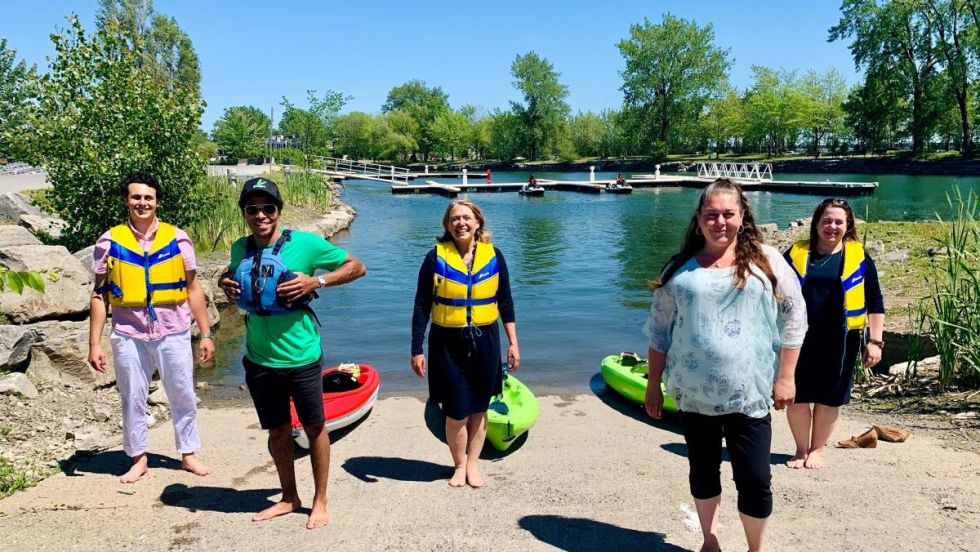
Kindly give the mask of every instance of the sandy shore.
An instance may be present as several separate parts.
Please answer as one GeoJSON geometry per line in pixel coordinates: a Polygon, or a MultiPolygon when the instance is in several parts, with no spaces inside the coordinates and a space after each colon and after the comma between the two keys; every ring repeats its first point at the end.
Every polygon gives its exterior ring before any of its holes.
{"type": "MultiPolygon", "coordinates": [[[[508,455],[487,454],[482,465],[489,484],[483,490],[453,489],[446,485],[448,452],[436,435],[441,422],[422,400],[406,397],[381,399],[368,419],[334,443],[329,485],[332,519],[330,526],[314,532],[305,530],[305,512],[262,523],[250,522],[250,515],[277,497],[275,470],[252,411],[244,408],[205,409],[199,414],[205,447],[200,453],[216,470],[204,479],[179,470],[172,458],[152,454],[150,473],[136,485],[121,485],[114,476],[128,461],[119,449],[100,454],[77,466],[70,474],[51,477],[35,487],[0,501],[0,539],[5,550],[308,550],[473,550],[664,551],[697,550],[701,540],[687,487],[686,447],[675,423],[646,421],[639,409],[614,397],[583,395],[541,397],[541,419],[521,447],[508,455]]],[[[775,416],[773,468],[776,508],[768,540],[769,550],[886,550],[931,551],[976,550],[980,539],[980,463],[975,453],[946,449],[927,431],[919,430],[904,444],[881,443],[876,450],[829,450],[830,467],[820,471],[791,470],[782,466],[793,443],[782,414],[775,416]]],[[[744,542],[737,518],[730,466],[723,464],[724,495],[721,536],[725,550],[743,550],[744,542]]],[[[151,429],[151,450],[170,454],[172,428],[168,422],[151,429]]],[[[296,461],[300,487],[307,505],[312,497],[312,481],[307,458],[296,461]]],[[[858,433],[866,426],[863,420],[845,416],[835,437],[858,433]]]]}

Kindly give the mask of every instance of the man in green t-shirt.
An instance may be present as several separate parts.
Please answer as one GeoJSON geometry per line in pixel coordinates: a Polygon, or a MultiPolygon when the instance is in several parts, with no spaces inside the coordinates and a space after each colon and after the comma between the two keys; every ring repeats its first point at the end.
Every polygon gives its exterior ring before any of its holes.
{"type": "MultiPolygon", "coordinates": [[[[309,439],[315,491],[307,529],[315,529],[328,523],[327,488],[330,446],[324,423],[322,392],[320,335],[310,309],[283,310],[248,314],[244,363],[246,381],[262,427],[270,432],[270,448],[278,473],[283,493],[279,502],[257,513],[252,521],[262,521],[290,513],[302,507],[295,481],[293,443],[289,400],[293,400],[298,416],[309,439]]],[[[239,203],[244,219],[253,234],[237,240],[232,246],[229,269],[220,278],[219,285],[230,301],[235,302],[241,296],[243,282],[236,281],[235,273],[245,258],[279,247],[279,260],[296,277],[278,285],[276,289],[277,303],[284,304],[302,303],[315,289],[345,284],[365,275],[365,268],[360,261],[316,234],[292,230],[281,243],[283,233],[278,225],[283,203],[277,185],[269,179],[253,178],[243,185],[239,203]],[[317,269],[328,271],[318,276],[313,276],[317,269]]]]}

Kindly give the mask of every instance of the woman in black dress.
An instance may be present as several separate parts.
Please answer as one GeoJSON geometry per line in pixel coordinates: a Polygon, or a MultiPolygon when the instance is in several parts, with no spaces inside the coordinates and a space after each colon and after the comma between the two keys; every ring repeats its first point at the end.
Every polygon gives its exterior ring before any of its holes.
{"type": "Polygon", "coordinates": [[[431,400],[441,404],[446,418],[446,437],[454,465],[454,473],[449,482],[452,487],[483,487],[484,481],[477,464],[486,434],[486,413],[491,397],[501,392],[502,384],[500,341],[497,319],[502,321],[509,343],[506,359],[511,371],[516,371],[520,364],[514,309],[506,264],[500,251],[492,245],[483,213],[472,201],[455,199],[446,209],[443,219],[444,233],[424,259],[419,273],[412,325],[412,369],[420,377],[425,377],[427,364],[422,346],[430,316],[433,320],[429,336],[429,388],[431,400]]]}
{"type": "Polygon", "coordinates": [[[839,414],[839,407],[849,402],[854,369],[858,352],[863,349],[864,366],[869,369],[880,361],[883,347],[884,305],[875,266],[858,239],[852,210],[844,199],[825,199],[817,207],[811,220],[810,239],[797,242],[785,255],[801,280],[803,293],[807,306],[809,328],[802,347],[796,370],[796,402],[787,409],[787,417],[796,445],[796,453],[787,463],[789,467],[818,469],[824,466],[823,449],[833,430],[839,414]],[[865,326],[870,328],[870,339],[865,340],[865,326]]]}

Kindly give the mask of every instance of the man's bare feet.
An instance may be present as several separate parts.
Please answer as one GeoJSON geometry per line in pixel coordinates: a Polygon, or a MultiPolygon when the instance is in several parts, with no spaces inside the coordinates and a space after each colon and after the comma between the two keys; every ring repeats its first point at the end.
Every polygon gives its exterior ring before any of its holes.
{"type": "Polygon", "coordinates": [[[205,476],[211,473],[212,469],[208,466],[205,465],[198,460],[194,453],[183,454],[181,466],[184,470],[199,476],[205,476]]]}
{"type": "Polygon", "coordinates": [[[791,459],[786,462],[786,466],[793,469],[798,469],[803,468],[807,460],[808,456],[806,452],[797,451],[791,459]]]}
{"type": "Polygon", "coordinates": [[[467,477],[466,468],[464,467],[454,468],[454,472],[448,484],[452,487],[457,487],[457,488],[465,486],[467,477]]]}
{"type": "Polygon", "coordinates": [[[297,499],[292,501],[283,500],[257,513],[252,517],[252,521],[263,521],[289,514],[297,510],[301,507],[301,502],[297,499]]]}
{"type": "Polygon", "coordinates": [[[309,518],[305,527],[310,530],[316,529],[324,526],[329,523],[329,512],[326,504],[319,504],[314,502],[309,518]]]}
{"type": "Polygon", "coordinates": [[[477,463],[468,464],[466,468],[466,481],[472,488],[479,488],[483,487],[485,483],[477,463]]]}
{"type": "Polygon", "coordinates": [[[822,469],[825,465],[824,459],[822,457],[822,451],[818,449],[810,452],[805,462],[804,466],[808,469],[822,469]]]}
{"type": "Polygon", "coordinates": [[[145,453],[133,458],[133,463],[129,470],[119,478],[119,482],[128,484],[137,482],[140,478],[148,472],[148,460],[145,453]]]}

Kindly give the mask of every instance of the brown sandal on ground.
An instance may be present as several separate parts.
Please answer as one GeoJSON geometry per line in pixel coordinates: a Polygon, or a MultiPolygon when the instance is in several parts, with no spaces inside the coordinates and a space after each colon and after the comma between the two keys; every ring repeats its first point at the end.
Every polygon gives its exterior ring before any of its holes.
{"type": "Polygon", "coordinates": [[[838,447],[843,448],[876,448],[878,439],[877,432],[873,428],[857,436],[853,436],[847,440],[843,440],[838,443],[838,447]]]}
{"type": "Polygon", "coordinates": [[[876,433],[878,439],[889,442],[896,443],[900,443],[906,441],[911,435],[911,431],[889,426],[882,426],[874,425],[873,429],[876,433]]]}

